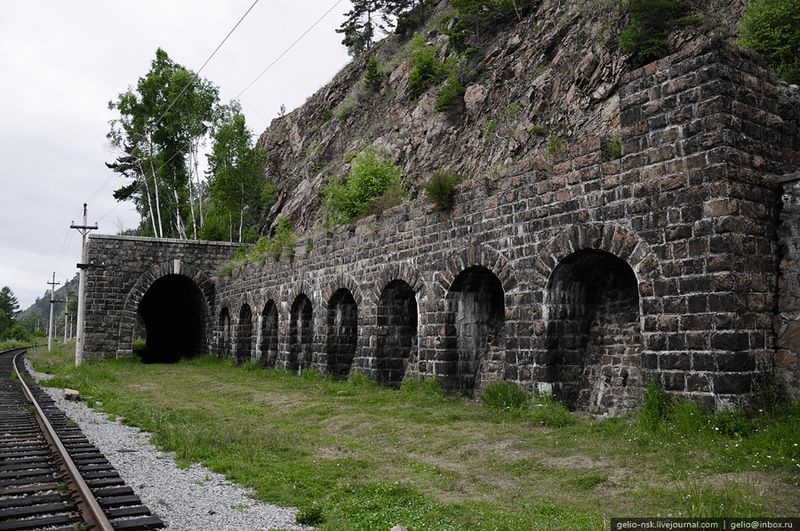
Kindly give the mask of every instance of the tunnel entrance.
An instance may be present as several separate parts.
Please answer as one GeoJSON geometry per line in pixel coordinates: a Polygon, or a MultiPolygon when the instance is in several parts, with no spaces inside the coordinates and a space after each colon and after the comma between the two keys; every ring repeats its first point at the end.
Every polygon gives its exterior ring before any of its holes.
{"type": "Polygon", "coordinates": [[[287,369],[293,372],[309,368],[312,360],[313,342],[313,324],[312,305],[310,300],[304,294],[300,294],[296,298],[292,305],[291,310],[289,345],[289,357],[287,361],[287,369]]]}
{"type": "Polygon", "coordinates": [[[261,354],[260,361],[261,365],[267,367],[275,367],[278,353],[278,315],[277,308],[274,302],[269,300],[262,311],[261,318],[261,341],[260,350],[261,354]]]}
{"type": "Polygon", "coordinates": [[[142,361],[149,363],[173,363],[182,358],[186,358],[202,354],[205,348],[205,337],[207,306],[203,293],[193,281],[186,276],[171,274],[160,278],[154,282],[146,292],[139,305],[138,313],[144,323],[145,333],[145,347],[140,351],[142,361]]]}
{"type": "Polygon", "coordinates": [[[348,377],[357,346],[357,332],[358,309],[355,299],[349,290],[343,288],[336,291],[331,298],[328,304],[327,324],[328,328],[327,345],[327,370],[330,375],[339,378],[344,378],[348,377]]]}
{"type": "Polygon", "coordinates": [[[504,325],[505,321],[504,292],[500,281],[495,274],[485,267],[475,266],[462,271],[453,281],[446,298],[447,312],[445,329],[448,370],[448,387],[453,390],[471,393],[494,365],[502,366],[502,358],[504,354],[504,325]]]}
{"type": "Polygon", "coordinates": [[[557,398],[569,408],[583,410],[598,414],[633,407],[641,390],[641,332],[640,328],[638,283],[635,274],[627,263],[614,255],[600,250],[581,250],[568,256],[557,265],[548,281],[545,305],[547,328],[546,343],[554,392],[557,398]]]}
{"type": "Polygon", "coordinates": [[[249,361],[251,357],[252,331],[252,312],[248,304],[243,304],[241,307],[237,324],[236,335],[236,339],[235,360],[236,364],[240,364],[249,361]]]}
{"type": "Polygon", "coordinates": [[[417,342],[418,312],[415,294],[412,288],[405,282],[401,280],[393,280],[382,289],[378,308],[377,323],[378,333],[375,366],[375,377],[378,382],[391,387],[399,387],[404,377],[409,359],[416,348],[417,342]]]}

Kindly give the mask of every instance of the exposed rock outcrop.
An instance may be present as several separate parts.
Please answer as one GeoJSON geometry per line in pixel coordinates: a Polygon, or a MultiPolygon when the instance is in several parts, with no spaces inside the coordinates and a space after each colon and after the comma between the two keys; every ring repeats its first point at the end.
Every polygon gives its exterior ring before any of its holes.
{"type": "MultiPolygon", "coordinates": [[[[392,34],[375,47],[375,54],[386,78],[378,92],[367,89],[362,79],[367,57],[356,58],[299,108],[273,121],[258,141],[270,154],[265,174],[276,185],[277,201],[263,217],[263,231],[268,232],[279,215],[288,217],[299,231],[310,229],[319,219],[319,190],[333,176],[344,175],[348,169],[346,154],[370,145],[396,158],[413,189],[437,170],[449,170],[471,177],[483,175],[492,180],[515,173],[515,169],[548,166],[548,151],[591,137],[616,137],[619,126],[617,86],[622,75],[632,68],[628,57],[616,47],[618,30],[626,21],[620,3],[612,0],[572,1],[545,0],[521,21],[504,25],[469,42],[478,49],[474,80],[467,84],[462,105],[447,113],[433,110],[439,85],[431,88],[414,101],[407,94],[409,72],[408,41],[392,34]]],[[[702,33],[733,35],[742,9],[742,0],[719,0],[696,4],[694,25],[684,25],[668,38],[673,49],[702,33]]],[[[439,43],[438,54],[443,61],[455,53],[440,29],[453,20],[454,13],[444,0],[437,3],[429,22],[421,32],[428,43],[439,43]]]]}

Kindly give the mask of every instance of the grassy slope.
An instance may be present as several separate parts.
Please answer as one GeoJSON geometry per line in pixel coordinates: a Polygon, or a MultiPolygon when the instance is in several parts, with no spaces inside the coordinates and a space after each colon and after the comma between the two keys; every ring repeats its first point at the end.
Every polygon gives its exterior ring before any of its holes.
{"type": "Polygon", "coordinates": [[[154,434],[154,443],[175,452],[180,463],[200,462],[238,483],[253,488],[259,500],[305,508],[319,506],[324,516],[326,529],[386,529],[398,523],[413,529],[603,529],[611,516],[662,515],[712,516],[797,515],[800,493],[800,406],[778,421],[762,422],[757,431],[745,438],[720,435],[703,420],[682,418],[677,424],[654,431],[644,430],[634,418],[599,420],[580,419],[568,426],[548,428],[532,420],[529,414],[498,411],[487,406],[444,397],[423,387],[396,391],[374,387],[367,379],[336,383],[313,373],[300,377],[250,366],[234,367],[227,362],[204,358],[172,365],[145,365],[130,361],[87,363],[75,370],[66,352],[51,354],[38,350],[30,354],[37,367],[57,375],[53,383],[78,388],[86,401],[154,434]]]}

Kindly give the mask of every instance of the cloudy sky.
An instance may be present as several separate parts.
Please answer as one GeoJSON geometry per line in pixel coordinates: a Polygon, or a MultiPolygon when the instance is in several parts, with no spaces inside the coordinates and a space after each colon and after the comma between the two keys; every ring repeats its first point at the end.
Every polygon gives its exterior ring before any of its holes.
{"type": "MultiPolygon", "coordinates": [[[[116,158],[105,138],[113,113],[106,108],[108,102],[146,73],[158,47],[164,48],[173,60],[196,71],[255,0],[3,0],[0,18],[0,285],[10,285],[24,309],[43,294],[54,271],[58,282],[75,275],[80,255],[79,234],[67,228],[72,221],[80,221],[81,203],[89,202],[89,223],[98,222],[102,234],[138,226],[138,217],[130,204],[116,204],[111,192],[124,181],[112,176],[103,164],[116,158]]],[[[223,102],[237,95],[337,1],[333,0],[260,0],[200,75],[219,86],[223,102]]],[[[248,124],[258,136],[284,105],[290,110],[300,105],[349,60],[335,31],[350,6],[349,0],[339,0],[338,6],[240,98],[248,124]]]]}

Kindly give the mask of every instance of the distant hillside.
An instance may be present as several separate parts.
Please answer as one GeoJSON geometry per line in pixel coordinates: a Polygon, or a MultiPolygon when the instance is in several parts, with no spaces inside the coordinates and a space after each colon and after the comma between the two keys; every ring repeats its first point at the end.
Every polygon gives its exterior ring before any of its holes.
{"type": "MultiPolygon", "coordinates": [[[[412,67],[411,35],[391,35],[375,45],[372,51],[355,59],[298,109],[273,120],[258,142],[270,154],[265,175],[276,187],[276,202],[262,217],[262,231],[271,232],[279,216],[285,216],[299,232],[313,228],[320,220],[320,189],[330,180],[347,174],[354,153],[369,145],[393,159],[403,167],[405,178],[415,194],[434,171],[451,171],[469,178],[483,176],[491,181],[532,168],[548,168],[553,151],[594,136],[612,139],[619,136],[618,87],[621,77],[637,65],[619,47],[618,34],[631,18],[615,0],[542,0],[520,18],[511,17],[463,37],[464,25],[459,26],[458,14],[446,0],[432,4],[429,20],[416,31],[441,64],[462,64],[463,90],[445,110],[436,110],[437,100],[447,88],[448,79],[445,75],[417,95],[408,90],[412,67]],[[363,77],[371,55],[375,56],[381,73],[375,88],[370,88],[363,77]]],[[[743,7],[743,0],[690,1],[691,21],[677,26],[666,39],[671,51],[702,35],[714,34],[729,38],[735,34],[743,7]]]]}
{"type": "MultiPolygon", "coordinates": [[[[20,320],[30,315],[33,315],[38,317],[44,330],[46,330],[49,318],[50,306],[50,299],[49,292],[45,292],[41,297],[37,298],[35,302],[29,307],[17,314],[16,319],[20,320]]],[[[76,274],[73,278],[56,289],[55,295],[54,299],[63,301],[68,299],[71,301],[77,301],[78,291],[78,275],[76,274]]],[[[54,303],[54,314],[56,317],[56,336],[63,336],[63,315],[65,306],[64,302],[54,303]]],[[[73,332],[74,334],[75,326],[75,322],[73,316],[73,332]]]]}

